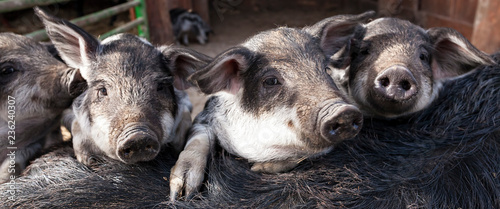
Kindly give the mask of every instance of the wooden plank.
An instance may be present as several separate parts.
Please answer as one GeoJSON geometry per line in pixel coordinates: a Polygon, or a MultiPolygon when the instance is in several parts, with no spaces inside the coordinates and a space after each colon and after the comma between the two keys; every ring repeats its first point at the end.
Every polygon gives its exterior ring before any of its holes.
{"type": "Polygon", "coordinates": [[[402,10],[402,5],[403,1],[401,0],[379,0],[378,3],[378,15],[385,17],[394,17],[400,14],[402,10]]]}
{"type": "Polygon", "coordinates": [[[158,45],[169,44],[174,43],[174,37],[169,12],[170,9],[168,0],[146,0],[147,19],[149,27],[150,39],[151,43],[158,45]]]}
{"type": "Polygon", "coordinates": [[[193,9],[193,5],[192,0],[168,0],[168,1],[170,8],[171,9],[180,8],[187,9],[185,10],[193,9]]]}
{"type": "Polygon", "coordinates": [[[378,0],[378,17],[394,17],[408,20],[416,24],[421,24],[421,20],[419,19],[418,6],[419,1],[413,0],[378,0]]]}
{"type": "Polygon", "coordinates": [[[453,0],[421,0],[421,10],[425,12],[434,14],[438,14],[441,16],[451,17],[453,13],[455,5],[453,0]]]}
{"type": "Polygon", "coordinates": [[[455,19],[446,16],[436,15],[437,14],[426,13],[424,16],[425,21],[423,22],[423,26],[426,28],[439,27],[447,27],[452,28],[456,30],[469,40],[472,38],[473,24],[468,23],[464,21],[459,21],[455,19]]]}
{"type": "Polygon", "coordinates": [[[31,0],[2,0],[4,1],[0,1],[0,13],[16,11],[18,10],[30,8],[36,6],[40,6],[52,4],[56,3],[60,3],[69,1],[71,0],[35,0],[37,1],[31,0]]]}
{"type": "Polygon", "coordinates": [[[474,22],[475,16],[476,10],[477,12],[477,7],[479,0],[455,0],[455,7],[454,9],[452,18],[462,21],[469,22],[467,23],[473,24],[474,22]]]}
{"type": "Polygon", "coordinates": [[[497,15],[500,14],[500,0],[480,0],[477,8],[473,31],[472,44],[481,50],[490,53],[500,51],[500,16],[497,15]]]}
{"type": "Polygon", "coordinates": [[[209,11],[208,0],[197,0],[193,2],[193,11],[194,11],[199,14],[202,19],[208,24],[210,25],[209,11]]]}

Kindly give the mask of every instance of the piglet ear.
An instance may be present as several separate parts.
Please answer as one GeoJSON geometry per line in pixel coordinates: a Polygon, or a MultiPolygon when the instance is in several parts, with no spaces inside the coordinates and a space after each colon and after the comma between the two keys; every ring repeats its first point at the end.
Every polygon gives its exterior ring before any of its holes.
{"type": "Polygon", "coordinates": [[[63,82],[65,82],[64,84],[68,89],[69,94],[73,97],[75,98],[85,91],[87,88],[87,83],[83,78],[79,70],[77,69],[70,68],[66,70],[65,76],[67,76],[66,79],[62,79],[63,82]]]}
{"type": "Polygon", "coordinates": [[[440,80],[443,79],[453,78],[471,71],[481,65],[485,65],[494,64],[493,59],[483,52],[474,47],[469,41],[456,30],[449,28],[432,28],[427,31],[431,39],[433,45],[432,62],[432,67],[434,79],[440,80]]]}
{"type": "Polygon", "coordinates": [[[96,55],[99,45],[99,41],[79,27],[65,20],[54,17],[37,7],[34,8],[35,13],[43,22],[46,28],[47,33],[62,59],[65,61],[68,66],[80,69],[82,77],[88,80],[90,65],[96,59],[96,55]]]}
{"type": "Polygon", "coordinates": [[[217,56],[214,60],[202,69],[191,76],[190,80],[196,83],[202,92],[206,94],[212,94],[221,91],[226,91],[235,94],[239,91],[242,83],[241,76],[249,67],[253,59],[253,53],[245,47],[238,46],[230,49],[217,56]]]}
{"type": "Polygon", "coordinates": [[[362,24],[375,16],[375,11],[369,11],[358,15],[339,15],[324,19],[312,26],[302,29],[320,40],[320,46],[327,57],[332,57],[332,61],[334,62],[334,67],[342,67],[349,64],[350,60],[349,58],[351,42],[355,32],[358,28],[362,28],[362,24]]]}
{"type": "Polygon", "coordinates": [[[187,81],[188,77],[196,71],[210,62],[211,58],[203,54],[187,48],[172,46],[163,46],[159,48],[159,49],[165,57],[168,66],[174,76],[174,86],[176,89],[183,90],[188,88],[193,85],[187,81]]]}

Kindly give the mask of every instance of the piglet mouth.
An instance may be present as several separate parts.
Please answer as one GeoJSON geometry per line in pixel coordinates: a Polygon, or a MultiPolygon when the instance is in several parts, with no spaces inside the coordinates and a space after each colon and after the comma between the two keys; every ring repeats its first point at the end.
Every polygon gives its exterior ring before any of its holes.
{"type": "Polygon", "coordinates": [[[369,95],[367,100],[370,105],[372,109],[378,112],[383,112],[389,114],[397,115],[402,114],[410,110],[414,107],[417,102],[419,97],[417,90],[415,93],[408,97],[404,99],[392,97],[387,95],[382,95],[375,92],[369,95]]]}
{"type": "Polygon", "coordinates": [[[146,123],[131,123],[127,124],[118,138],[118,142],[117,146],[116,153],[120,160],[126,163],[130,164],[143,161],[147,161],[151,160],[155,158],[159,152],[161,147],[157,136],[146,123]]]}

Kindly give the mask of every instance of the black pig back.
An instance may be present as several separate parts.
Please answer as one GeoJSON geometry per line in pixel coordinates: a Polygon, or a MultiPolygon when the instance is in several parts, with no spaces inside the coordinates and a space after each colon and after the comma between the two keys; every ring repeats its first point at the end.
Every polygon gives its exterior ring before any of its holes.
{"type": "Polygon", "coordinates": [[[69,206],[74,207],[148,207],[208,208],[235,207],[262,208],[277,207],[288,208],[292,207],[411,208],[500,208],[500,180],[498,176],[500,171],[500,66],[488,66],[480,69],[462,78],[445,83],[438,99],[429,108],[404,119],[387,121],[374,119],[365,119],[363,129],[355,139],[345,141],[328,154],[314,159],[307,159],[292,171],[275,175],[254,173],[247,162],[221,151],[217,152],[209,163],[207,179],[202,192],[189,201],[168,202],[169,191],[167,178],[176,158],[168,154],[160,154],[154,161],[133,166],[104,162],[92,168],[83,167],[70,154],[72,148],[64,148],[48,154],[35,161],[22,177],[16,180],[17,191],[14,203],[8,200],[8,184],[1,185],[0,206],[35,207],[69,206]]]}
{"type": "Polygon", "coordinates": [[[219,207],[238,205],[251,207],[326,207],[375,208],[500,208],[500,180],[498,176],[500,169],[500,72],[499,66],[489,66],[478,70],[466,77],[446,83],[437,100],[427,109],[415,114],[411,118],[389,121],[366,119],[362,131],[355,139],[347,141],[328,154],[317,159],[307,160],[291,172],[277,175],[259,175],[248,170],[248,165],[231,157],[221,155],[210,165],[208,191],[209,199],[219,207]]]}

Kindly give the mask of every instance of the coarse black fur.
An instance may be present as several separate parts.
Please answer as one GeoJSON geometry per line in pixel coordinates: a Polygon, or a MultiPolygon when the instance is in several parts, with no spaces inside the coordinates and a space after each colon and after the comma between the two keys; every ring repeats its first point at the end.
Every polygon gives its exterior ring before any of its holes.
{"type": "Polygon", "coordinates": [[[500,91],[500,75],[499,66],[481,68],[469,76],[445,84],[440,96],[430,108],[415,114],[407,121],[387,121],[372,119],[365,120],[365,126],[355,140],[346,141],[332,152],[316,160],[303,163],[291,172],[277,175],[261,175],[248,171],[246,163],[225,155],[217,158],[210,166],[208,185],[208,198],[219,207],[239,205],[252,208],[261,207],[326,207],[375,208],[500,208],[500,180],[498,176],[500,169],[500,91]]]}
{"type": "MultiPolygon", "coordinates": [[[[17,194],[15,202],[7,201],[8,193],[0,193],[0,207],[10,206],[21,207],[130,207],[223,208],[227,207],[242,208],[303,208],[331,207],[346,208],[500,208],[500,128],[500,66],[495,65],[481,68],[464,77],[445,83],[438,98],[430,108],[414,114],[408,119],[388,120],[366,119],[361,133],[353,140],[345,141],[330,153],[319,158],[305,161],[288,173],[276,174],[261,174],[250,171],[250,163],[221,151],[209,162],[208,179],[201,193],[187,201],[168,202],[168,182],[164,180],[174,162],[172,158],[161,154],[152,162],[133,165],[103,163],[92,170],[81,165],[72,157],[56,154],[67,150],[56,151],[34,162],[22,178],[17,181],[17,194]],[[46,165],[47,171],[38,170],[46,165]]],[[[2,184],[1,191],[7,191],[9,184],[2,184]]]]}

